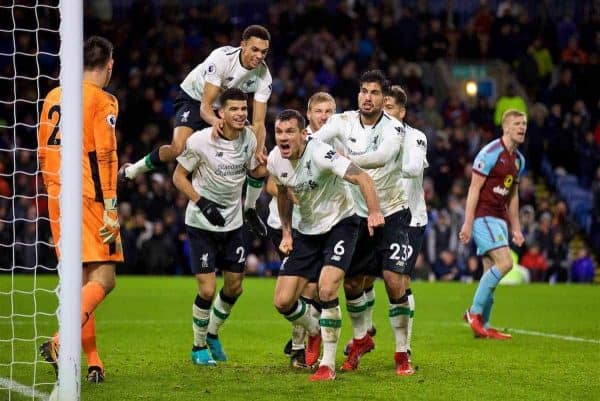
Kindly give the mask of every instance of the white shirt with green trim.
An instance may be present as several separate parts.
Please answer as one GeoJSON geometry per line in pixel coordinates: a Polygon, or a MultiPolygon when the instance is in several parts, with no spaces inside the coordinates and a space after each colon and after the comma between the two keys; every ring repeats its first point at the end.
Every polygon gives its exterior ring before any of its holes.
{"type": "MultiPolygon", "coordinates": [[[[281,222],[278,210],[277,197],[273,196],[269,204],[269,214],[267,220],[267,225],[277,230],[281,230],[281,222]]],[[[298,208],[295,204],[293,208],[292,221],[292,228],[297,229],[300,216],[299,217],[298,208]]],[[[313,132],[309,125],[306,128],[308,136],[307,139],[309,139],[313,132]]]]}
{"type": "Polygon", "coordinates": [[[311,138],[307,144],[302,156],[297,160],[282,159],[278,146],[274,148],[268,156],[267,168],[277,184],[291,189],[299,202],[298,208],[299,214],[298,231],[307,235],[314,235],[326,233],[341,220],[355,214],[353,197],[343,177],[351,163],[350,159],[340,156],[331,146],[311,138]]]}
{"type": "MultiPolygon", "coordinates": [[[[255,69],[249,70],[242,66],[240,59],[241,51],[240,47],[225,46],[216,49],[200,64],[193,69],[186,77],[180,85],[183,91],[195,100],[202,101],[204,86],[206,82],[221,88],[221,91],[231,88],[238,88],[247,93],[254,93],[254,100],[262,103],[266,103],[270,97],[272,89],[272,78],[268,68],[265,62],[261,62],[255,69]]],[[[216,109],[220,106],[217,99],[212,106],[216,109]]]]}
{"type": "MultiPolygon", "coordinates": [[[[401,183],[402,173],[402,146],[404,139],[404,127],[398,120],[384,113],[373,126],[366,126],[361,123],[359,111],[349,111],[333,115],[322,128],[312,136],[331,145],[338,140],[348,158],[362,167],[361,160],[372,158],[385,161],[385,165],[378,168],[365,168],[366,172],[372,177],[378,194],[381,210],[384,216],[388,216],[398,211],[408,207],[408,199],[401,183]]],[[[362,217],[368,217],[368,209],[359,187],[352,185],[351,189],[356,202],[357,214],[362,217]]]]}
{"type": "Polygon", "coordinates": [[[226,232],[238,229],[243,223],[241,195],[246,180],[247,172],[256,168],[258,164],[255,158],[256,140],[252,131],[247,126],[242,130],[238,138],[234,140],[227,140],[221,137],[215,140],[211,137],[212,126],[192,134],[187,140],[185,150],[177,159],[178,163],[186,170],[192,173],[192,184],[198,195],[225,207],[219,210],[225,219],[225,226],[221,227],[212,225],[205,217],[195,203],[190,201],[186,209],[185,224],[194,227],[215,232],[226,232]]]}

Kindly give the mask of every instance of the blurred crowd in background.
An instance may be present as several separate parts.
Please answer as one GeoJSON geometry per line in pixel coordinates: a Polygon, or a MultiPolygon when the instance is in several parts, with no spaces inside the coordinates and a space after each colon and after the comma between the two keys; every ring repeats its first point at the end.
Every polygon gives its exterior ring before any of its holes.
{"type": "MultiPolygon", "coordinates": [[[[173,103],[184,76],[216,47],[239,43],[241,31],[250,23],[263,23],[271,32],[272,40],[267,62],[273,77],[273,93],[268,105],[268,148],[273,147],[273,118],[282,109],[293,108],[306,112],[307,99],[316,91],[327,91],[336,98],[338,112],[356,108],[359,75],[367,69],[382,68],[393,84],[400,84],[409,94],[406,122],[427,134],[429,166],[424,183],[430,218],[426,241],[419,259],[416,277],[428,280],[471,280],[480,277],[482,269],[473,245],[464,247],[458,240],[474,156],[482,146],[499,135],[499,117],[507,107],[523,108],[529,119],[526,142],[521,150],[527,160],[527,173],[519,182],[522,224],[527,245],[514,251],[524,281],[593,281],[596,257],[600,256],[600,84],[600,10],[595,1],[582,1],[568,7],[557,1],[340,1],[266,2],[122,1],[97,1],[85,9],[85,33],[105,36],[115,44],[115,66],[109,90],[121,101],[118,127],[119,163],[135,161],[160,144],[171,142],[173,103]],[[494,96],[465,97],[463,87],[449,85],[441,91],[436,69],[445,64],[464,60],[488,63],[503,62],[514,79],[499,83],[494,96]],[[560,191],[561,183],[569,184],[569,191],[560,191]]],[[[0,252],[0,268],[14,264],[25,268],[55,264],[49,229],[42,219],[37,225],[37,216],[46,216],[45,198],[34,196],[43,192],[35,150],[36,109],[0,103],[2,129],[13,127],[16,120],[25,124],[0,131],[0,247],[17,242],[12,252],[0,252]],[[11,194],[23,195],[11,200],[11,194]]],[[[139,177],[118,194],[125,262],[117,268],[119,273],[148,274],[189,274],[189,251],[183,223],[187,199],[174,188],[171,178],[174,166],[139,177]]],[[[247,235],[250,243],[247,274],[276,275],[280,264],[273,243],[247,235]]],[[[0,36],[1,49],[24,51],[36,46],[32,36],[25,33],[12,41],[0,36]]],[[[37,73],[44,68],[57,77],[57,58],[40,57],[37,73]]],[[[41,77],[39,99],[58,82],[41,77]]],[[[10,76],[12,66],[0,57],[1,76],[10,76]]],[[[266,218],[268,195],[261,196],[259,210],[266,218]]],[[[39,45],[50,53],[58,47],[49,39],[39,45]]],[[[13,90],[0,79],[0,89],[13,90]]]]}

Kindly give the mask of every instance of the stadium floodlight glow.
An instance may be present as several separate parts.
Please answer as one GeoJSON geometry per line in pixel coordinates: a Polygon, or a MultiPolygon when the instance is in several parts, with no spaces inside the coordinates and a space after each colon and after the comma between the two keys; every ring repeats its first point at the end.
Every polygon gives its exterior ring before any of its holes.
{"type": "Polygon", "coordinates": [[[477,87],[477,83],[473,81],[467,81],[465,86],[466,94],[473,97],[477,95],[478,89],[477,87]]]}

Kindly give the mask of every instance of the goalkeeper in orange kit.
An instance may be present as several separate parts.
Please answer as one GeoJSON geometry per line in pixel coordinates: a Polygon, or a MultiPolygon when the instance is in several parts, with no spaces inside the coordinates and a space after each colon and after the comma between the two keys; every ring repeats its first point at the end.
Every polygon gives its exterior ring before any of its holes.
{"type": "MultiPolygon", "coordinates": [[[[83,140],[82,159],[83,181],[82,261],[83,265],[81,307],[82,347],[88,362],[87,381],[97,383],[104,381],[104,368],[96,347],[94,310],[115,286],[115,263],[123,261],[123,256],[116,205],[116,189],[118,165],[115,128],[118,111],[118,103],[116,98],[102,89],[109,84],[114,61],[112,57],[113,45],[103,37],[93,36],[84,43],[83,106],[83,140]]],[[[61,154],[60,109],[61,87],[49,91],[43,105],[38,133],[38,156],[49,199],[48,207],[52,234],[59,260],[60,222],[61,207],[59,199],[61,189],[60,174],[61,154]]],[[[58,334],[40,346],[40,352],[45,359],[58,369],[58,334]]]]}

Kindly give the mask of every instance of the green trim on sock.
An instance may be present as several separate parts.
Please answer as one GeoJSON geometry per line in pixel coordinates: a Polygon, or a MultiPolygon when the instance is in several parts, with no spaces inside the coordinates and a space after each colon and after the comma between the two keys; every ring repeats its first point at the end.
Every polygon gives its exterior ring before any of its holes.
{"type": "Polygon", "coordinates": [[[366,302],[366,306],[369,308],[374,306],[375,302],[375,300],[371,300],[366,302]]]}
{"type": "Polygon", "coordinates": [[[389,317],[395,317],[401,315],[405,315],[410,316],[411,311],[410,308],[404,307],[395,307],[389,310],[389,317]]]}
{"type": "Polygon", "coordinates": [[[193,322],[196,326],[200,327],[204,327],[208,326],[209,322],[209,318],[204,319],[200,319],[193,317],[193,322]]]}
{"type": "Polygon", "coordinates": [[[260,189],[261,188],[262,188],[264,181],[264,179],[257,179],[250,176],[247,176],[247,184],[252,187],[260,189]]]}
{"type": "Polygon", "coordinates": [[[357,313],[364,312],[368,307],[366,303],[365,304],[359,305],[348,305],[347,303],[346,308],[347,312],[352,313],[357,313]]]}
{"type": "Polygon", "coordinates": [[[214,307],[212,309],[214,314],[219,318],[223,320],[227,319],[229,315],[230,314],[226,313],[220,311],[214,307]]]}
{"type": "Polygon", "coordinates": [[[149,154],[144,157],[144,162],[147,168],[154,171],[155,167],[152,162],[150,158],[150,154],[149,154]]]}
{"type": "Polygon", "coordinates": [[[415,312],[416,311],[412,310],[410,312],[410,318],[414,318],[414,314],[415,312]]]}
{"type": "Polygon", "coordinates": [[[341,328],[342,322],[341,320],[337,319],[320,319],[319,322],[321,327],[336,328],[341,328]]]}
{"type": "Polygon", "coordinates": [[[305,314],[306,310],[306,303],[301,301],[301,310],[297,313],[291,316],[285,316],[288,321],[292,322],[300,318],[305,314]]]}

